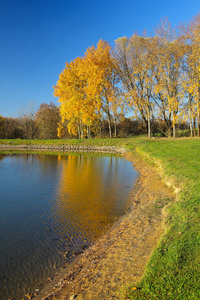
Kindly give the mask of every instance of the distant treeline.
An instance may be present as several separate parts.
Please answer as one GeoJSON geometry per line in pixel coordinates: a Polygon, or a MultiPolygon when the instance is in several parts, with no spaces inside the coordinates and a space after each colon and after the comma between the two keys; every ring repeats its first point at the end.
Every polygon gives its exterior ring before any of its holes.
{"type": "MultiPolygon", "coordinates": [[[[16,138],[25,139],[58,139],[58,127],[61,121],[60,109],[55,104],[51,103],[50,104],[42,103],[39,108],[35,113],[32,108],[22,113],[18,118],[4,117],[0,116],[0,139],[18,139],[16,138]]],[[[136,118],[136,119],[121,117],[121,119],[117,122],[116,127],[116,137],[127,137],[135,135],[141,135],[146,134],[146,126],[143,120],[136,118]]],[[[152,136],[166,136],[167,128],[165,124],[162,119],[157,119],[152,122],[152,136]]],[[[93,138],[97,137],[100,138],[105,138],[109,137],[109,127],[107,119],[103,119],[99,125],[101,128],[99,134],[96,134],[95,128],[91,127],[90,137],[93,138]]],[[[177,136],[190,136],[189,124],[185,123],[178,124],[177,136]]],[[[68,128],[68,121],[65,121],[64,125],[64,129],[60,138],[78,138],[78,133],[75,135],[69,133],[68,128]]],[[[83,138],[88,138],[87,131],[83,138]]],[[[113,131],[115,126],[112,126],[113,131]]]]}

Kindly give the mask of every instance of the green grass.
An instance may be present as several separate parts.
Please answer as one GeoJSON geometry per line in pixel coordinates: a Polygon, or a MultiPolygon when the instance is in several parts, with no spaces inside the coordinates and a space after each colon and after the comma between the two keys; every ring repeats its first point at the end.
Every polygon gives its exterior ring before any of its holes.
{"type": "Polygon", "coordinates": [[[68,144],[73,145],[77,144],[88,145],[92,145],[123,146],[132,151],[138,151],[145,159],[162,167],[164,178],[171,182],[175,187],[180,189],[177,200],[168,206],[165,223],[166,231],[161,240],[157,248],[153,253],[150,260],[147,265],[143,278],[138,284],[133,283],[132,286],[126,289],[126,299],[160,299],[173,300],[200,299],[200,215],[199,211],[200,199],[200,139],[197,138],[193,139],[188,138],[178,139],[168,139],[126,138],[128,139],[80,140],[58,140],[42,141],[36,140],[32,141],[18,140],[0,140],[0,144],[23,144],[27,143],[40,144],[68,144]]]}
{"type": "Polygon", "coordinates": [[[14,139],[0,139],[0,145],[85,145],[104,146],[123,146],[127,145],[132,144],[132,141],[137,139],[138,141],[138,138],[115,138],[111,139],[65,139],[45,140],[38,140],[14,139]]]}
{"type": "Polygon", "coordinates": [[[163,139],[161,140],[148,140],[141,142],[136,146],[138,151],[150,160],[152,160],[157,164],[161,165],[164,172],[164,177],[171,181],[174,186],[181,189],[175,202],[169,206],[166,218],[166,231],[161,240],[158,247],[153,253],[149,262],[146,267],[144,276],[139,284],[133,284],[132,287],[127,289],[127,299],[179,299],[183,300],[188,299],[200,299],[200,215],[199,211],[200,201],[200,139],[163,139]]]}

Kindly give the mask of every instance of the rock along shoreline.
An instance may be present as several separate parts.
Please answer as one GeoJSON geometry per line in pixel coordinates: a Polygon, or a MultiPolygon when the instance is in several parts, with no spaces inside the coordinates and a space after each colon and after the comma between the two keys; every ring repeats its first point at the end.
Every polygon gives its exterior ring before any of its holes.
{"type": "Polygon", "coordinates": [[[86,145],[88,146],[80,145],[0,145],[0,150],[30,150],[37,151],[35,150],[46,151],[52,151],[71,152],[89,152],[116,153],[123,154],[127,152],[126,148],[121,147],[109,146],[92,146],[86,145]]]}

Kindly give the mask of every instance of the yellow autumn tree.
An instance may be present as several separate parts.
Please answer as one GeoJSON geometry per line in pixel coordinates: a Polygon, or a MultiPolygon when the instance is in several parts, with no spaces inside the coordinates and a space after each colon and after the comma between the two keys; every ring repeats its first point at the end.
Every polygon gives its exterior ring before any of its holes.
{"type": "Polygon", "coordinates": [[[167,19],[161,21],[161,23],[156,30],[157,36],[158,47],[157,52],[157,69],[155,77],[156,81],[154,89],[156,95],[155,95],[161,108],[162,114],[167,123],[172,129],[174,138],[176,135],[176,125],[180,117],[182,116],[180,108],[182,103],[183,98],[181,89],[182,67],[183,62],[185,53],[185,49],[183,44],[181,40],[178,36],[176,30],[173,29],[167,19]]]}
{"type": "Polygon", "coordinates": [[[119,38],[116,42],[116,58],[119,68],[119,72],[121,80],[127,96],[128,101],[128,105],[132,108],[137,110],[141,116],[148,130],[148,136],[151,137],[151,118],[154,105],[153,103],[152,96],[155,68],[155,64],[153,46],[154,42],[153,38],[149,38],[141,36],[134,34],[129,40],[127,37],[119,38]]]}
{"type": "Polygon", "coordinates": [[[87,79],[87,85],[84,90],[85,90],[88,99],[92,99],[95,103],[96,110],[100,116],[105,114],[107,119],[109,127],[109,137],[112,138],[112,110],[111,108],[112,104],[116,99],[116,95],[118,91],[117,85],[118,81],[117,71],[116,64],[111,52],[111,48],[108,42],[104,41],[100,39],[95,49],[94,45],[86,50],[84,64],[85,62],[85,76],[87,79]]]}
{"type": "Polygon", "coordinates": [[[185,72],[185,80],[182,81],[184,88],[188,95],[188,100],[189,112],[191,116],[190,121],[190,128],[192,127],[191,122],[192,116],[194,120],[194,134],[195,132],[195,121],[197,116],[197,122],[198,136],[200,136],[200,14],[196,15],[188,25],[184,33],[185,43],[187,47],[186,63],[185,72]]]}
{"type": "MultiPolygon", "coordinates": [[[[117,72],[115,66],[115,62],[111,54],[111,46],[106,42],[101,39],[98,43],[96,48],[93,46],[88,49],[83,58],[77,58],[70,63],[66,63],[66,67],[60,75],[57,84],[54,88],[54,95],[59,97],[60,109],[63,124],[65,120],[68,120],[68,129],[70,133],[77,134],[79,138],[83,138],[86,133],[89,138],[91,126],[97,126],[98,121],[105,115],[107,118],[109,126],[109,136],[112,137],[112,113],[111,106],[113,101],[116,105],[117,81],[117,72]]],[[[63,128],[62,124],[59,124],[58,133],[62,132],[63,128]]]]}
{"type": "MultiPolygon", "coordinates": [[[[83,138],[85,133],[85,129],[92,124],[94,117],[96,108],[93,101],[86,95],[85,88],[87,85],[87,78],[85,78],[84,65],[84,58],[79,58],[79,57],[70,63],[66,63],[66,66],[62,73],[59,75],[59,79],[56,86],[54,88],[54,95],[59,97],[60,107],[60,111],[62,119],[63,124],[67,119],[68,123],[68,128],[70,134],[78,135],[78,138],[83,138]]],[[[59,123],[58,134],[62,132],[63,126],[59,123]]]]}

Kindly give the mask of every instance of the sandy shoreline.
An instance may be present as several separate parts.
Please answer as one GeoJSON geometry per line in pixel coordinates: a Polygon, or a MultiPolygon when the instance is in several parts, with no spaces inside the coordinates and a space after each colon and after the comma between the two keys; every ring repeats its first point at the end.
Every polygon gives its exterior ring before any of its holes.
{"type": "Polygon", "coordinates": [[[174,196],[173,191],[165,186],[155,168],[151,167],[143,161],[130,153],[125,153],[124,156],[129,160],[134,162],[134,167],[140,173],[140,177],[137,182],[136,186],[130,196],[133,204],[131,209],[105,234],[91,246],[76,258],[73,263],[61,271],[57,277],[46,285],[37,296],[33,298],[34,300],[49,299],[65,300],[80,299],[88,300],[103,299],[122,299],[123,297],[120,291],[124,286],[137,281],[142,277],[145,267],[153,250],[156,246],[163,232],[162,219],[162,209],[174,196]]]}

